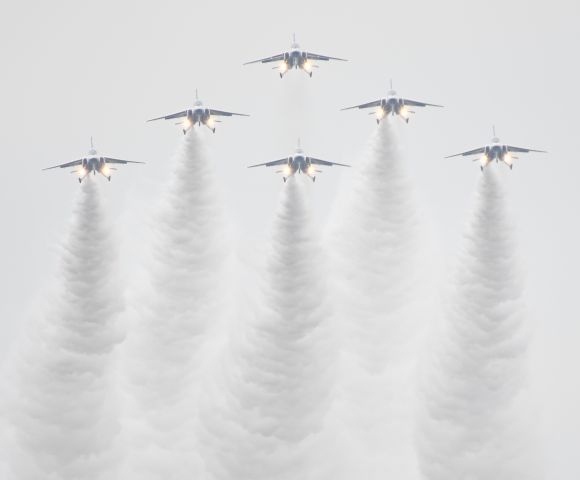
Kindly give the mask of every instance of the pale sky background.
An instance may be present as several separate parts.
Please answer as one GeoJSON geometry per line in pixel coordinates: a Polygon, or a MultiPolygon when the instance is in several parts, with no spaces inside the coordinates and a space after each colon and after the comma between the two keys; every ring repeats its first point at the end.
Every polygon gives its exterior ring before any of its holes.
{"type": "MultiPolygon", "coordinates": [[[[412,1],[408,2],[268,1],[219,2],[177,1],[35,1],[0,4],[0,157],[4,177],[0,191],[0,363],[36,302],[54,279],[59,249],[78,189],[77,179],[63,171],[40,172],[40,168],[84,157],[92,134],[100,154],[147,162],[147,166],[122,166],[108,186],[108,204],[118,232],[128,283],[151,211],[155,208],[168,172],[166,166],[182,135],[170,122],[145,123],[146,119],[179,111],[191,105],[197,87],[201,98],[212,107],[251,114],[250,118],[225,119],[214,135],[205,131],[240,249],[262,253],[282,180],[269,170],[246,170],[247,165],[279,158],[291,153],[299,135],[307,153],[330,160],[355,164],[376,124],[365,113],[338,109],[386,96],[390,77],[401,96],[445,105],[445,109],[419,110],[406,129],[409,168],[442,265],[452,266],[480,169],[465,159],[443,160],[444,156],[483,145],[490,140],[492,123],[506,143],[548,150],[550,154],[522,156],[508,177],[513,211],[517,220],[521,254],[527,273],[527,302],[535,328],[533,373],[542,404],[547,478],[579,479],[580,406],[580,318],[577,298],[580,246],[577,140],[580,74],[577,51],[580,41],[580,4],[576,1],[412,1]],[[241,66],[243,62],[286,51],[294,31],[301,46],[316,53],[349,58],[349,63],[322,64],[311,80],[304,73],[292,71],[282,80],[266,65],[241,66]]],[[[349,171],[325,171],[317,181],[313,208],[322,228],[340,188],[340,178],[349,171]]],[[[107,252],[94,252],[107,261],[107,252]]]]}

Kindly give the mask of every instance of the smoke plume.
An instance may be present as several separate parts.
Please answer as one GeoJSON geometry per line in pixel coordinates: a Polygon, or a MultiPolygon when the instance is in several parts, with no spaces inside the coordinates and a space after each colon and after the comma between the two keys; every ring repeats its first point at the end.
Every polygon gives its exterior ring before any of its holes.
{"type": "Polygon", "coordinates": [[[338,312],[336,325],[341,329],[341,376],[334,411],[336,436],[342,439],[343,447],[336,474],[340,478],[362,478],[369,479],[393,477],[406,480],[418,477],[412,439],[412,405],[414,389],[414,358],[421,319],[420,308],[425,301],[419,275],[420,262],[419,221],[413,190],[406,174],[405,159],[396,125],[386,118],[374,133],[365,156],[354,166],[352,187],[341,202],[329,231],[328,243],[332,253],[334,303],[338,312]]]}
{"type": "Polygon", "coordinates": [[[115,478],[118,456],[114,447],[119,431],[111,365],[116,344],[122,339],[117,321],[122,307],[122,294],[116,282],[116,262],[115,245],[106,221],[106,212],[101,204],[99,187],[93,178],[88,178],[80,187],[67,240],[63,245],[57,287],[48,297],[44,311],[35,321],[30,323],[21,348],[11,360],[14,386],[8,411],[12,422],[10,444],[3,448],[15,479],[22,480],[91,480],[115,478]]]}
{"type": "Polygon", "coordinates": [[[243,326],[235,329],[223,361],[223,381],[215,385],[205,404],[205,422],[208,447],[206,457],[215,479],[258,480],[325,478],[319,472],[325,466],[326,458],[320,458],[320,433],[323,429],[333,377],[334,359],[333,339],[329,331],[329,314],[324,277],[324,259],[311,223],[307,190],[312,184],[305,177],[290,178],[283,188],[273,230],[265,272],[261,277],[261,295],[243,326]]]}
{"type": "Polygon", "coordinates": [[[474,209],[464,237],[464,247],[459,256],[458,267],[452,282],[444,317],[438,332],[433,337],[433,346],[425,363],[422,385],[422,410],[418,439],[422,471],[426,479],[435,480],[467,478],[475,480],[532,480],[542,477],[533,456],[533,440],[530,404],[526,384],[526,353],[528,334],[522,302],[522,280],[518,266],[512,223],[506,211],[507,199],[496,165],[490,165],[479,180],[474,209]]]}
{"type": "Polygon", "coordinates": [[[215,349],[211,347],[221,328],[225,305],[230,304],[226,284],[229,252],[225,234],[221,199],[216,186],[213,166],[201,140],[202,133],[192,130],[185,135],[175,159],[174,170],[161,207],[152,226],[153,241],[141,291],[133,295],[129,337],[124,353],[128,381],[126,386],[129,393],[126,426],[129,450],[125,473],[126,478],[152,479],[165,478],[204,478],[203,465],[199,456],[196,434],[197,426],[197,400],[200,386],[215,349]]]}

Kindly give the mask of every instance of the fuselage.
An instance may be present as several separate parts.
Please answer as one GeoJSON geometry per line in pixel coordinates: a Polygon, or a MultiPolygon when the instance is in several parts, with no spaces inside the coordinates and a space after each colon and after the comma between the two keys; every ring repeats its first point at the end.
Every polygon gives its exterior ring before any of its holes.
{"type": "Polygon", "coordinates": [[[408,107],[404,104],[404,99],[397,96],[395,91],[390,91],[387,97],[382,99],[376,113],[377,121],[388,115],[399,115],[408,122],[409,112],[408,107]]]}
{"type": "Polygon", "coordinates": [[[283,167],[282,173],[285,179],[294,175],[297,173],[303,173],[311,177],[315,176],[314,175],[314,168],[307,156],[305,156],[302,150],[297,150],[292,156],[288,157],[288,163],[283,167]]]}
{"type": "Polygon", "coordinates": [[[94,150],[90,150],[88,156],[82,159],[81,167],[78,172],[80,181],[89,174],[92,173],[94,174],[99,173],[110,179],[111,172],[109,167],[105,161],[103,157],[97,156],[97,152],[94,150]]]}
{"type": "Polygon", "coordinates": [[[501,161],[507,164],[511,169],[513,161],[512,155],[509,151],[507,145],[501,144],[499,138],[494,138],[491,143],[484,147],[484,152],[480,158],[480,163],[482,167],[484,167],[494,160],[497,162],[501,161]]]}
{"type": "Polygon", "coordinates": [[[210,109],[204,106],[201,101],[196,101],[193,108],[187,110],[187,114],[186,121],[188,125],[185,126],[188,128],[196,124],[199,125],[203,124],[207,126],[212,129],[214,128],[214,122],[212,117],[210,113],[210,109]]]}
{"type": "Polygon", "coordinates": [[[307,52],[301,50],[298,44],[294,43],[289,51],[284,53],[284,58],[281,63],[280,67],[280,74],[282,75],[291,69],[301,69],[310,75],[312,74],[312,70],[313,66],[312,61],[308,59],[307,52]]]}

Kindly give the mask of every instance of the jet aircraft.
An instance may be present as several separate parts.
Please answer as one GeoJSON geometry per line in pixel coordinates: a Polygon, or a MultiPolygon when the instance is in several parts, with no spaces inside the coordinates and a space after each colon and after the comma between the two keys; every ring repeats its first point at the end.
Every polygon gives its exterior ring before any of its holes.
{"type": "Polygon", "coordinates": [[[93,144],[93,140],[91,136],[91,148],[86,157],[66,163],[42,169],[47,170],[58,168],[65,168],[78,167],[70,173],[77,173],[79,184],[92,172],[95,176],[97,172],[103,175],[110,181],[111,179],[111,171],[117,168],[109,166],[112,164],[122,164],[135,163],[142,164],[146,162],[131,161],[99,156],[93,144]]]}
{"type": "Polygon", "coordinates": [[[442,107],[442,105],[432,104],[408,99],[398,96],[396,91],[392,87],[392,81],[386,98],[383,98],[370,102],[350,107],[344,108],[341,110],[358,109],[375,108],[375,111],[371,112],[370,115],[375,115],[377,124],[387,115],[398,115],[407,123],[409,122],[410,114],[416,113],[408,108],[411,107],[424,107],[429,106],[438,107],[442,107]]]}
{"type": "Polygon", "coordinates": [[[300,140],[298,140],[298,144],[294,153],[287,157],[269,162],[249,166],[248,168],[253,168],[261,166],[271,167],[276,165],[283,168],[279,170],[275,173],[282,173],[284,182],[290,177],[297,173],[303,173],[310,177],[314,183],[316,177],[316,173],[322,172],[315,167],[320,166],[331,166],[335,165],[339,166],[350,167],[350,165],[332,162],[308,156],[304,152],[300,144],[300,140]]]}
{"type": "Polygon", "coordinates": [[[543,150],[537,150],[513,146],[501,143],[495,132],[495,127],[493,127],[493,137],[490,144],[482,147],[445,157],[446,158],[461,156],[467,157],[477,155],[478,157],[471,159],[475,161],[479,160],[481,172],[490,163],[494,161],[498,162],[501,161],[513,169],[513,159],[518,159],[513,153],[527,153],[531,152],[548,153],[543,150]]]}
{"type": "Polygon", "coordinates": [[[146,121],[149,122],[159,120],[168,120],[177,119],[181,120],[175,125],[180,125],[184,134],[196,124],[199,126],[203,124],[215,133],[215,123],[219,123],[220,121],[213,117],[226,116],[243,116],[248,117],[249,115],[240,113],[236,113],[213,109],[203,105],[203,102],[198,97],[198,93],[196,88],[196,99],[192,108],[175,113],[169,115],[151,119],[146,121]]]}
{"type": "Polygon", "coordinates": [[[244,63],[243,65],[247,65],[257,63],[269,63],[278,62],[277,66],[272,68],[278,70],[281,79],[290,69],[299,69],[303,71],[312,78],[313,68],[318,68],[314,61],[328,61],[332,60],[343,61],[347,61],[346,59],[317,54],[310,52],[301,49],[293,34],[293,41],[291,45],[290,50],[276,55],[244,63]]]}

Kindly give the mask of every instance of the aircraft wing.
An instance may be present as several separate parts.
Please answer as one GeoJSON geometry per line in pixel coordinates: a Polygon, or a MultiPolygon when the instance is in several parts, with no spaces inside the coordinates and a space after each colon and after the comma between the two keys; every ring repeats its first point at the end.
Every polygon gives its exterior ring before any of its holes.
{"type": "Polygon", "coordinates": [[[102,157],[105,162],[109,164],[126,164],[131,163],[144,164],[145,162],[134,161],[130,161],[118,159],[107,157],[102,157]]]}
{"type": "Polygon", "coordinates": [[[244,63],[243,65],[247,65],[257,63],[268,63],[273,62],[280,61],[284,60],[284,53],[276,55],[273,56],[260,59],[244,63]]]}
{"type": "Polygon", "coordinates": [[[250,115],[246,114],[238,113],[223,111],[218,110],[210,109],[210,115],[219,116],[244,116],[248,117],[250,115]]]}
{"type": "Polygon", "coordinates": [[[377,107],[381,105],[381,100],[378,100],[370,102],[367,103],[349,107],[347,107],[340,110],[357,109],[355,108],[361,109],[375,107],[377,107]]]}
{"type": "Polygon", "coordinates": [[[464,152],[452,155],[445,157],[446,158],[450,158],[460,156],[467,156],[472,155],[481,154],[485,152],[485,147],[480,147],[482,148],[479,148],[464,152]]]}
{"type": "Polygon", "coordinates": [[[424,107],[428,106],[439,107],[444,107],[441,105],[433,104],[421,102],[402,98],[404,99],[402,99],[405,105],[409,106],[424,107]]]}
{"type": "Polygon", "coordinates": [[[288,164],[288,158],[284,158],[282,159],[273,161],[254,165],[248,166],[248,168],[252,168],[262,166],[270,167],[271,166],[284,165],[288,164]]]}
{"type": "Polygon", "coordinates": [[[163,119],[166,120],[184,117],[187,116],[187,110],[183,111],[172,114],[165,116],[154,118],[146,121],[149,122],[163,119]]]}
{"type": "Polygon", "coordinates": [[[78,159],[80,160],[77,160],[59,165],[48,167],[41,170],[46,170],[58,168],[65,168],[77,166],[82,164],[82,159],[78,159]]]}
{"type": "Polygon", "coordinates": [[[336,60],[341,61],[349,61],[346,59],[340,58],[322,55],[309,52],[305,52],[307,56],[308,59],[322,61],[336,60]]]}
{"type": "Polygon", "coordinates": [[[332,166],[334,165],[346,167],[352,167],[349,165],[339,163],[331,162],[324,160],[311,157],[309,157],[310,163],[314,165],[332,166]]]}
{"type": "Polygon", "coordinates": [[[537,150],[519,147],[518,147],[507,145],[507,147],[508,151],[513,152],[527,153],[531,152],[546,153],[548,152],[541,150],[537,150]]]}

